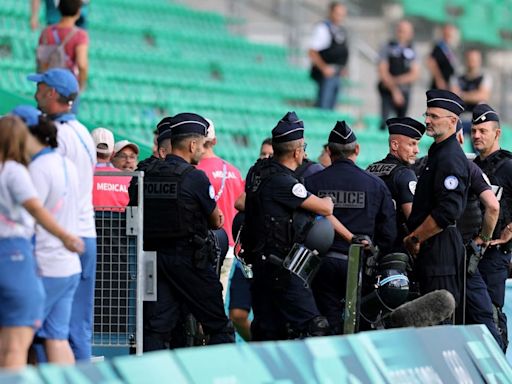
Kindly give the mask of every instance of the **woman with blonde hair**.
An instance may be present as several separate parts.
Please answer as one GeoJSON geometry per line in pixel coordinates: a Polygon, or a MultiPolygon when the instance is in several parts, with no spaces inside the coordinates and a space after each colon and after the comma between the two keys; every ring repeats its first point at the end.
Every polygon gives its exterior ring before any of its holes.
{"type": "Polygon", "coordinates": [[[29,131],[20,118],[13,116],[0,117],[0,304],[0,368],[19,369],[25,366],[29,347],[34,335],[34,331],[41,326],[44,303],[44,293],[41,281],[37,276],[31,241],[34,231],[34,219],[63,243],[66,248],[72,252],[83,252],[83,243],[80,238],[69,233],[58,225],[50,213],[45,209],[40,201],[27,169],[28,160],[26,144],[29,131]]]}

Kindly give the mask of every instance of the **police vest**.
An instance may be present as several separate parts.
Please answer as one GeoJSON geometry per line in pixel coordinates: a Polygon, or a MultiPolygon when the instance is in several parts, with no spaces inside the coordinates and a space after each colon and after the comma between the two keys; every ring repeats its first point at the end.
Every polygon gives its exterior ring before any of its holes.
{"type": "Polygon", "coordinates": [[[503,195],[504,186],[500,179],[499,174],[500,168],[507,162],[512,161],[512,153],[501,148],[493,157],[490,161],[486,161],[482,164],[477,161],[477,163],[485,174],[488,176],[492,189],[495,194],[500,205],[500,209],[499,218],[493,234],[493,239],[499,239],[501,232],[506,225],[511,222],[511,207],[508,206],[508,201],[503,195]]]}
{"type": "MultiPolygon", "coordinates": [[[[461,90],[462,91],[467,92],[475,90],[477,90],[482,82],[484,78],[483,74],[473,79],[469,79],[466,75],[463,75],[458,78],[458,83],[461,90]]],[[[471,112],[476,105],[476,103],[466,103],[466,111],[467,111],[471,112]]]]}
{"type": "Polygon", "coordinates": [[[481,210],[479,197],[474,194],[469,194],[467,200],[466,207],[461,217],[457,222],[457,226],[465,244],[472,240],[480,231],[482,223],[482,210],[481,210]]]}
{"type": "Polygon", "coordinates": [[[169,163],[165,161],[154,161],[146,168],[144,178],[144,250],[157,250],[169,246],[173,242],[192,239],[196,235],[203,239],[207,236],[208,228],[207,219],[202,213],[199,203],[181,198],[181,190],[184,177],[196,168],[187,163],[169,163]]]}
{"type": "Polygon", "coordinates": [[[271,158],[258,160],[254,166],[251,173],[246,181],[246,220],[242,236],[242,242],[244,250],[251,257],[256,257],[274,252],[279,253],[278,257],[288,253],[292,245],[293,236],[292,231],[293,211],[289,211],[283,216],[276,216],[265,213],[263,198],[262,197],[263,187],[270,182],[278,175],[290,175],[271,159],[271,158]]]}
{"type": "MultiPolygon", "coordinates": [[[[347,64],[349,53],[348,49],[347,32],[345,28],[340,26],[334,26],[329,20],[324,22],[331,36],[331,42],[329,47],[318,52],[323,61],[328,64],[334,64],[343,67],[347,64]]],[[[323,77],[321,71],[314,65],[311,70],[311,77],[317,81],[323,77]]]]}
{"type": "Polygon", "coordinates": [[[412,62],[415,58],[416,54],[413,48],[412,43],[405,47],[401,47],[399,43],[395,41],[388,42],[387,50],[387,54],[389,67],[389,71],[391,75],[396,76],[404,74],[410,71],[412,62]]]}
{"type": "Polygon", "coordinates": [[[397,241],[401,241],[407,234],[405,228],[406,218],[401,208],[397,203],[397,197],[399,193],[396,184],[396,177],[409,168],[393,156],[387,156],[386,158],[378,162],[369,165],[366,171],[382,179],[388,188],[392,196],[397,214],[397,228],[399,236],[397,236],[397,241]]]}

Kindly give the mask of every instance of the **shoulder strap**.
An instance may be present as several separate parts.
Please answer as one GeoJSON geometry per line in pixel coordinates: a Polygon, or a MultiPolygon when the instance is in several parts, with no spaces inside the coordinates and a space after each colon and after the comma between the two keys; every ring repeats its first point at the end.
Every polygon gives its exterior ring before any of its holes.
{"type": "Polygon", "coordinates": [[[66,45],[73,36],[78,32],[78,28],[77,27],[73,27],[71,31],[69,32],[68,33],[63,40],[59,45],[63,47],[67,46],[66,45]]]}

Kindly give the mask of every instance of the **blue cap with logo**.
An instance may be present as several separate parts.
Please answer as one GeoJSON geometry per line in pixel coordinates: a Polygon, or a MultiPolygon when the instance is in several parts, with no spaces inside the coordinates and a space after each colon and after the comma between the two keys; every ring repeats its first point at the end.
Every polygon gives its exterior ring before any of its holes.
{"type": "Polygon", "coordinates": [[[79,85],[77,80],[73,73],[70,70],[61,68],[54,68],[46,71],[46,72],[39,74],[32,74],[26,77],[29,80],[38,83],[44,83],[50,87],[55,89],[59,94],[65,97],[68,97],[73,94],[78,94],[79,90],[79,85]]]}
{"type": "MultiPolygon", "coordinates": [[[[197,114],[193,113],[180,113],[167,119],[168,124],[162,120],[159,124],[161,127],[163,133],[168,130],[170,130],[170,136],[182,134],[198,134],[203,136],[207,136],[207,129],[209,125],[208,121],[201,116],[197,114]],[[165,124],[162,127],[162,122],[165,124]]],[[[159,130],[159,136],[160,134],[160,128],[159,130]]]]}
{"type": "Polygon", "coordinates": [[[418,121],[409,117],[397,117],[386,120],[386,124],[390,135],[394,134],[403,135],[415,139],[420,140],[425,131],[425,125],[418,121]]]}
{"type": "Polygon", "coordinates": [[[272,131],[272,143],[283,143],[298,140],[304,138],[304,125],[303,121],[299,119],[296,113],[292,111],[290,111],[279,121],[272,131]]]}
{"type": "Polygon", "coordinates": [[[452,92],[445,90],[433,89],[426,92],[427,102],[427,108],[441,108],[452,112],[458,116],[465,110],[465,105],[463,101],[459,96],[452,92]]]}
{"type": "Polygon", "coordinates": [[[477,125],[489,121],[494,121],[499,122],[499,116],[495,110],[487,104],[478,104],[474,107],[473,111],[472,124],[477,125]]]}
{"type": "Polygon", "coordinates": [[[328,140],[329,143],[343,144],[349,144],[356,141],[357,139],[356,135],[347,123],[343,120],[344,121],[337,121],[335,126],[330,133],[328,140]]]}
{"type": "Polygon", "coordinates": [[[23,120],[28,127],[36,126],[39,122],[39,117],[42,113],[41,111],[33,106],[29,105],[17,105],[11,112],[11,114],[17,116],[23,120]]]}

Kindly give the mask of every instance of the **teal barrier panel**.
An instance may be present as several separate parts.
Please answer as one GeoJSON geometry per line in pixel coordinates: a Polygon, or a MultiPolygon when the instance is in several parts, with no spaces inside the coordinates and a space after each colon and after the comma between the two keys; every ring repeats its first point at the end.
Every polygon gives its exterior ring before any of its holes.
{"type": "Polygon", "coordinates": [[[512,367],[485,326],[481,325],[465,326],[440,326],[425,328],[412,328],[366,332],[345,336],[336,336],[289,341],[222,345],[148,353],[141,356],[125,356],[102,362],[63,367],[48,364],[39,366],[37,370],[31,367],[20,373],[0,372],[0,383],[13,383],[87,384],[94,383],[115,384],[119,383],[238,384],[266,384],[271,383],[288,384],[367,383],[371,384],[426,383],[489,383],[512,384],[512,367]]]}

